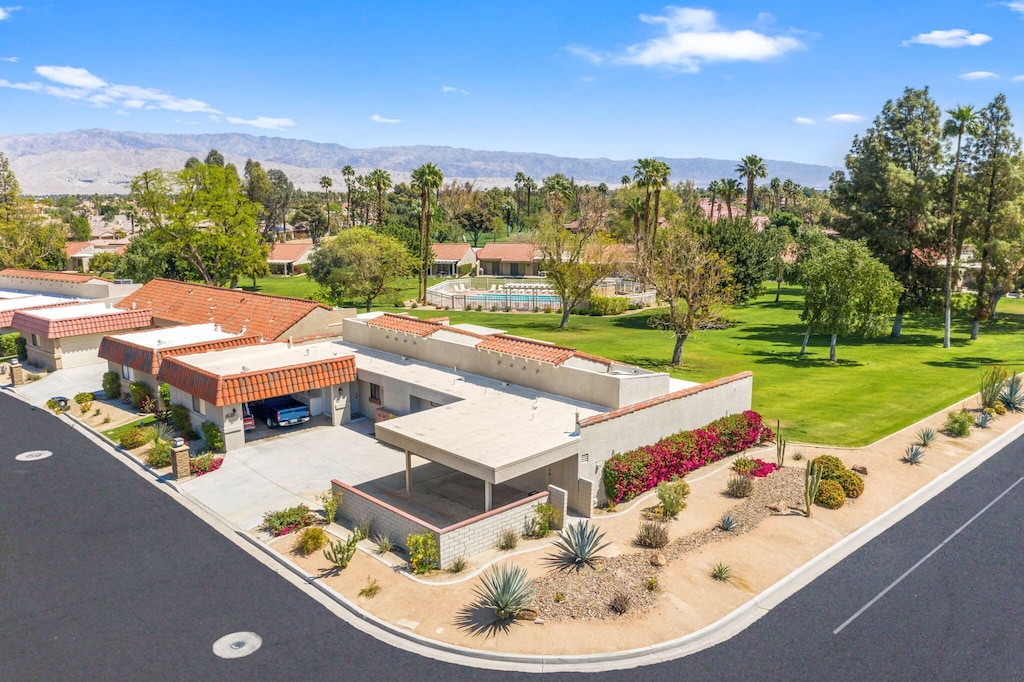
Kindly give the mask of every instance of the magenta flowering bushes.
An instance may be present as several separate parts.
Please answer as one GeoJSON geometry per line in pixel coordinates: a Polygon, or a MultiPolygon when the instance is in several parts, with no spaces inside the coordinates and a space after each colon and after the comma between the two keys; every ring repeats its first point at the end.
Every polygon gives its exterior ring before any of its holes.
{"type": "Polygon", "coordinates": [[[740,414],[724,417],[698,429],[680,432],[663,438],[656,443],[612,456],[604,465],[602,477],[607,497],[613,502],[628,500],[655,487],[660,482],[669,480],[674,476],[682,477],[687,473],[730,454],[743,450],[753,445],[773,440],[774,435],[771,429],[764,425],[760,414],[753,411],[746,411],[740,414]]]}

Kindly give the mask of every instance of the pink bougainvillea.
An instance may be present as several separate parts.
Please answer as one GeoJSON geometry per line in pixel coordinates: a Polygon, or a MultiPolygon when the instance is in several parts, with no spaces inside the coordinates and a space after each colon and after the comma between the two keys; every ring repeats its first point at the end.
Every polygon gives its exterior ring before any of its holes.
{"type": "Polygon", "coordinates": [[[698,429],[680,432],[666,437],[651,445],[644,446],[631,451],[614,455],[604,464],[603,481],[608,498],[614,502],[628,500],[653,488],[660,482],[669,480],[674,476],[682,476],[732,453],[741,451],[756,444],[772,441],[774,437],[772,430],[764,425],[760,414],[753,411],[746,411],[740,414],[727,416],[698,429]]]}

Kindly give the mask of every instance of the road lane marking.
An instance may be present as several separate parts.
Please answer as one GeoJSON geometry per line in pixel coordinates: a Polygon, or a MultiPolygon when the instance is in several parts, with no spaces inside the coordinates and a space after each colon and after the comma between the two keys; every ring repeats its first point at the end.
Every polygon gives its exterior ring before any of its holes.
{"type": "Polygon", "coordinates": [[[834,630],[832,634],[838,634],[920,566],[971,524],[1024,480],[1024,476],[1022,476],[950,535],[932,550],[901,575],[834,630]]]}

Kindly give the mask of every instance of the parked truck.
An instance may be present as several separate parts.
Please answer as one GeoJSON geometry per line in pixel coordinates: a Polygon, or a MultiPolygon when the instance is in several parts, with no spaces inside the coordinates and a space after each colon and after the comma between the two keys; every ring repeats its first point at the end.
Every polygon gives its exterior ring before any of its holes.
{"type": "Polygon", "coordinates": [[[281,426],[288,426],[306,422],[310,419],[310,412],[306,405],[289,396],[280,396],[259,401],[255,401],[250,404],[251,411],[255,418],[264,420],[269,429],[281,426]]]}

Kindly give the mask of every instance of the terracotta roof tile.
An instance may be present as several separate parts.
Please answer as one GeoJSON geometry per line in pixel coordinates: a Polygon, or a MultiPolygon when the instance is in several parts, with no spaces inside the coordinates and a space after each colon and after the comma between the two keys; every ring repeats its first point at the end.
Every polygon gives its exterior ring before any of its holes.
{"type": "Polygon", "coordinates": [[[68,257],[72,257],[81,252],[93,246],[91,242],[66,242],[65,247],[65,252],[68,257]]]}
{"type": "Polygon", "coordinates": [[[431,245],[433,256],[435,261],[460,261],[467,253],[467,251],[472,251],[472,247],[464,243],[436,243],[431,245]]]}
{"type": "Polygon", "coordinates": [[[80,317],[52,320],[33,315],[31,311],[17,311],[10,326],[24,333],[36,334],[47,339],[63,338],[107,332],[143,329],[152,326],[152,314],[150,310],[121,311],[95,315],[84,315],[80,317]]]}
{"type": "Polygon", "coordinates": [[[368,325],[399,331],[425,337],[434,333],[444,326],[439,322],[427,321],[408,316],[385,313],[385,314],[365,320],[368,325]]]}
{"type": "Polygon", "coordinates": [[[244,326],[249,335],[262,336],[269,340],[280,338],[286,331],[316,309],[328,310],[327,306],[303,299],[284,297],[155,278],[118,303],[117,307],[128,310],[133,307],[151,309],[154,318],[186,324],[218,323],[226,331],[239,334],[244,326]]]}
{"type": "Polygon", "coordinates": [[[477,252],[477,256],[478,260],[494,260],[506,262],[531,262],[537,258],[537,248],[534,244],[518,243],[497,243],[491,242],[477,252]]]}
{"type": "Polygon", "coordinates": [[[111,281],[104,278],[81,274],[38,270],[8,268],[0,271],[0,277],[6,276],[33,279],[60,281],[76,283],[83,283],[95,280],[106,281],[111,281]]]}
{"type": "Polygon", "coordinates": [[[475,347],[479,349],[502,353],[558,365],[564,362],[576,354],[574,349],[538,341],[505,335],[493,335],[487,337],[475,347]]]}
{"type": "Polygon", "coordinates": [[[159,371],[158,380],[166,382],[215,406],[222,406],[263,399],[356,381],[357,374],[354,356],[326,359],[279,368],[229,375],[219,376],[188,364],[180,358],[165,358],[159,371]]]}
{"type": "Polygon", "coordinates": [[[305,253],[311,249],[313,245],[310,243],[302,243],[287,242],[283,243],[276,243],[267,258],[267,262],[284,262],[291,263],[301,258],[305,253]]]}
{"type": "Polygon", "coordinates": [[[106,336],[101,341],[99,348],[99,357],[109,361],[155,375],[157,374],[162,360],[169,357],[209,352],[244,346],[255,345],[261,342],[259,337],[250,336],[191,343],[158,349],[139,345],[115,336],[106,336]]]}

